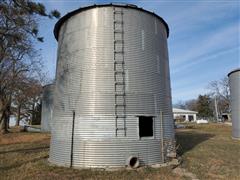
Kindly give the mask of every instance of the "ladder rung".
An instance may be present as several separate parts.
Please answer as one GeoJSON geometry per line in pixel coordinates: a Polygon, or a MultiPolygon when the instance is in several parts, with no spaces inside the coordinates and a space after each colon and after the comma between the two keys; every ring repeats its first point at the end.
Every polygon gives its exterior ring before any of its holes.
{"type": "Polygon", "coordinates": [[[123,71],[116,71],[113,73],[118,74],[125,74],[125,72],[123,71]]]}
{"type": "Polygon", "coordinates": [[[123,11],[116,11],[115,9],[114,14],[123,14],[123,11]]]}
{"type": "Polygon", "coordinates": [[[116,130],[126,130],[126,128],[116,128],[116,130]]]}
{"type": "Polygon", "coordinates": [[[119,92],[121,91],[118,91],[114,93],[117,94],[125,94],[125,92],[123,91],[119,92]]]}
{"type": "Polygon", "coordinates": [[[114,40],[114,43],[122,43],[123,45],[124,41],[125,40],[114,40]]]}
{"type": "Polygon", "coordinates": [[[115,104],[115,106],[127,106],[124,104],[115,104]]]}
{"type": "Polygon", "coordinates": [[[114,53],[121,54],[125,53],[123,52],[125,51],[114,51],[114,53]]]}
{"type": "Polygon", "coordinates": [[[115,64],[124,64],[124,61],[114,61],[115,64]]]}
{"type": "Polygon", "coordinates": [[[116,118],[126,118],[126,115],[116,115],[116,118]]]}
{"type": "Polygon", "coordinates": [[[122,82],[115,82],[115,85],[124,85],[126,83],[122,82]]]}
{"type": "Polygon", "coordinates": [[[122,30],[114,30],[114,33],[124,33],[124,31],[122,30]]]}
{"type": "Polygon", "coordinates": [[[125,96],[125,93],[116,93],[115,96],[125,96]]]}
{"type": "Polygon", "coordinates": [[[123,24],[123,21],[114,20],[114,23],[117,24],[123,24]]]}

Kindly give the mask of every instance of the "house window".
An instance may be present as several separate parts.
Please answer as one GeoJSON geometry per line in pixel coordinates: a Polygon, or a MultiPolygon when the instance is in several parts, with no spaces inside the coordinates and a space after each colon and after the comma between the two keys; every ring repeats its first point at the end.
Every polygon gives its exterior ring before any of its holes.
{"type": "Polygon", "coordinates": [[[193,115],[188,115],[188,119],[189,121],[193,121],[194,117],[193,119],[193,115]]]}
{"type": "Polygon", "coordinates": [[[153,117],[141,116],[139,116],[139,136],[140,138],[145,137],[152,137],[153,135],[153,117]]]}

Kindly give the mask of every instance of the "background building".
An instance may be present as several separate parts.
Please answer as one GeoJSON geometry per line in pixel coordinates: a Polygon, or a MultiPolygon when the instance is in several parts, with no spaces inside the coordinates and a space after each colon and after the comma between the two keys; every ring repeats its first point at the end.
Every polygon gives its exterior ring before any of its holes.
{"type": "Polygon", "coordinates": [[[174,120],[179,120],[188,121],[192,122],[190,121],[196,121],[197,119],[197,113],[199,112],[188,110],[176,108],[173,108],[173,112],[174,120]]]}

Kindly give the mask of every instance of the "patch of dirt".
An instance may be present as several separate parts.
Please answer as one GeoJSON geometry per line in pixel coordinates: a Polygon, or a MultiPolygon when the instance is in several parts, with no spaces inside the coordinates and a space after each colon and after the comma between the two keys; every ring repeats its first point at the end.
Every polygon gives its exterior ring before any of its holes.
{"type": "Polygon", "coordinates": [[[224,179],[226,178],[222,175],[217,175],[212,173],[208,173],[208,176],[212,178],[213,179],[224,179]]]}
{"type": "Polygon", "coordinates": [[[183,168],[178,167],[174,169],[173,172],[173,173],[178,175],[182,177],[187,177],[192,179],[193,180],[198,180],[198,179],[195,174],[192,173],[187,171],[187,170],[183,168]]]}
{"type": "Polygon", "coordinates": [[[209,162],[214,166],[220,166],[225,162],[223,160],[219,159],[210,159],[209,162]]]}
{"type": "Polygon", "coordinates": [[[182,128],[180,129],[175,129],[176,132],[185,132],[194,131],[192,129],[182,128]]]}

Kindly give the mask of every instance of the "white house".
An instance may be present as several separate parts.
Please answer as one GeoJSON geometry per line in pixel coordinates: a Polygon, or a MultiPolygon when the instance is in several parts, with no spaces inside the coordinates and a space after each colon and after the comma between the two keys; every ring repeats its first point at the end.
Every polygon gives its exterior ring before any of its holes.
{"type": "Polygon", "coordinates": [[[174,119],[179,119],[177,118],[182,119],[184,119],[184,121],[195,121],[197,120],[196,116],[198,112],[189,110],[174,108],[173,109],[173,113],[174,119]]]}

